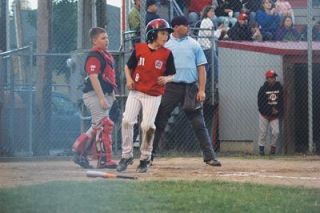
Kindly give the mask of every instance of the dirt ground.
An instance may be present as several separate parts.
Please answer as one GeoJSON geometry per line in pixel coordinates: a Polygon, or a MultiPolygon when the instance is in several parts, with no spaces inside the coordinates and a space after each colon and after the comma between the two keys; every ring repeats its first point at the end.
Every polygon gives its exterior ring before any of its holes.
{"type": "MultiPolygon", "coordinates": [[[[211,167],[204,164],[201,158],[194,157],[192,158],[158,158],[150,168],[148,173],[142,174],[136,173],[135,170],[140,160],[136,159],[133,165],[128,167],[128,170],[121,174],[137,176],[139,181],[160,180],[217,180],[281,185],[296,186],[301,186],[313,188],[320,188],[320,156],[300,156],[298,157],[289,157],[261,158],[255,157],[248,159],[241,157],[221,157],[222,167],[211,167]]],[[[58,160],[15,162],[0,162],[0,188],[43,183],[51,181],[96,181],[98,178],[90,178],[86,177],[86,170],[79,167],[69,160],[58,160]]],[[[116,173],[117,172],[105,169],[99,171],[103,171],[116,173]]]]}

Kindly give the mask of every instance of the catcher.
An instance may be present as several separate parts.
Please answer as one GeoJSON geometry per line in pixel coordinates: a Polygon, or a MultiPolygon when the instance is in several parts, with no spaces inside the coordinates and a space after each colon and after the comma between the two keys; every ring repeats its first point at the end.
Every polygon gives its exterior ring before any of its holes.
{"type": "Polygon", "coordinates": [[[113,68],[114,61],[112,55],[106,51],[109,42],[107,33],[104,28],[94,27],[89,32],[91,41],[93,46],[87,57],[85,64],[85,71],[87,75],[84,85],[83,93],[83,99],[84,103],[89,110],[92,117],[91,126],[87,132],[80,135],[76,140],[72,147],[73,155],[73,161],[77,164],[84,168],[92,168],[87,157],[87,149],[95,142],[98,160],[97,168],[106,168],[115,169],[117,165],[112,159],[112,139],[111,135],[113,128],[113,123],[109,117],[109,111],[114,101],[114,88],[116,87],[115,78],[115,72],[113,68]]]}

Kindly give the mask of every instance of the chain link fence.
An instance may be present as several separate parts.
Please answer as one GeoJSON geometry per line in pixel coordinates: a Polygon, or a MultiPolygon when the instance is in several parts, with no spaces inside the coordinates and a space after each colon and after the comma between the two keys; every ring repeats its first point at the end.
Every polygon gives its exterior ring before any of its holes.
{"type": "MultiPolygon", "coordinates": [[[[280,153],[308,152],[310,151],[318,153],[320,149],[319,123],[320,111],[318,92],[320,63],[319,58],[319,42],[314,40],[312,64],[312,87],[309,82],[308,45],[306,33],[307,15],[302,13],[306,8],[306,4],[296,6],[291,0],[296,16],[295,22],[301,29],[304,41],[282,42],[263,42],[251,41],[235,42],[224,36],[214,38],[212,29],[202,28],[200,11],[190,11],[191,5],[179,0],[160,0],[158,6],[158,15],[169,21],[175,16],[184,15],[190,19],[190,35],[195,39],[207,43],[210,48],[204,48],[208,62],[207,71],[206,100],[204,104],[205,121],[215,148],[222,151],[240,151],[252,153],[257,150],[258,126],[257,92],[264,82],[264,72],[269,69],[274,69],[279,75],[278,80],[283,84],[285,93],[285,112],[281,124],[281,135],[278,142],[280,153]],[[310,144],[310,133],[313,138],[310,144]],[[196,12],[196,16],[189,12],[196,12]],[[310,88],[312,93],[310,102],[310,88]]],[[[90,116],[81,105],[81,86],[84,61],[88,50],[77,50],[77,20],[76,13],[78,1],[59,1],[65,3],[65,7],[59,6],[53,7],[54,28],[52,53],[44,54],[36,53],[36,32],[29,29],[36,29],[36,10],[30,12],[26,15],[28,22],[23,25],[30,30],[23,32],[31,38],[23,43],[32,45],[17,49],[13,37],[9,42],[13,50],[0,53],[0,134],[0,156],[65,155],[70,155],[71,146],[79,133],[86,130],[90,122],[90,116]],[[40,139],[37,133],[39,131],[35,117],[37,113],[37,80],[38,74],[37,61],[45,59],[49,60],[47,69],[51,74],[50,89],[46,94],[49,101],[45,107],[49,115],[45,137],[40,139]],[[65,12],[66,4],[69,12],[65,12]]],[[[140,27],[138,31],[130,29],[120,34],[120,9],[112,7],[111,11],[118,11],[118,20],[112,19],[115,15],[107,15],[107,30],[109,34],[111,50],[116,62],[118,89],[116,93],[118,106],[113,137],[115,152],[121,153],[121,121],[128,92],[125,86],[124,67],[136,42],[144,39],[145,32],[146,0],[141,0],[140,19],[140,27]]],[[[173,112],[170,118],[160,145],[161,152],[199,152],[200,150],[191,126],[183,112],[178,106],[173,112]]],[[[313,23],[316,29],[319,16],[319,1],[313,1],[313,23]]],[[[127,15],[135,5],[133,1],[127,0],[127,15]]],[[[140,137],[138,124],[135,128],[135,142],[139,143],[140,137]]],[[[220,1],[210,1],[215,9],[220,1]]],[[[317,41],[317,34],[314,29],[313,38],[317,41]]]]}

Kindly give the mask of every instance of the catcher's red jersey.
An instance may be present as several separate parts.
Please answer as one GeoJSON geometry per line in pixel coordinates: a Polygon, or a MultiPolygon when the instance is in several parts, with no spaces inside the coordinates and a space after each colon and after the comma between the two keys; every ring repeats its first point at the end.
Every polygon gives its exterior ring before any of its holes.
{"type": "Polygon", "coordinates": [[[163,76],[166,70],[166,65],[170,52],[167,48],[162,47],[156,50],[151,50],[146,43],[141,43],[136,45],[136,55],[138,63],[137,62],[137,67],[133,70],[132,75],[132,79],[134,80],[135,84],[134,83],[135,90],[139,91],[152,96],[158,96],[164,94],[164,86],[159,85],[157,82],[158,77],[163,76]]]}

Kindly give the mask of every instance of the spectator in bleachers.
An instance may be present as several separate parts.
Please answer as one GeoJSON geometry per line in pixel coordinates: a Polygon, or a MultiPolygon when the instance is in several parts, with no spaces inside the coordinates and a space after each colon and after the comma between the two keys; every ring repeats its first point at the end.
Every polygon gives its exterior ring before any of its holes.
{"type": "Polygon", "coordinates": [[[188,19],[191,27],[195,27],[194,26],[200,19],[200,14],[204,7],[210,5],[212,5],[212,0],[187,0],[186,3],[188,7],[188,19]]]}
{"type": "Polygon", "coordinates": [[[130,12],[128,16],[128,20],[129,28],[130,30],[139,31],[140,29],[140,4],[141,0],[134,0],[134,6],[130,12]]]}
{"type": "Polygon", "coordinates": [[[228,31],[227,30],[224,26],[225,25],[221,25],[215,30],[214,22],[212,20],[215,15],[213,7],[209,5],[204,8],[202,12],[202,19],[198,35],[198,41],[200,45],[204,51],[206,58],[208,62],[206,65],[207,76],[211,76],[211,71],[210,66],[212,63],[212,54],[214,54],[215,66],[214,71],[216,79],[217,79],[218,72],[217,63],[217,56],[216,52],[215,41],[217,40],[228,31]]]}
{"type": "MultiPolygon", "coordinates": [[[[140,37],[140,4],[141,0],[134,0],[134,6],[130,12],[128,16],[128,21],[129,29],[133,31],[136,31],[136,37],[140,37]]],[[[140,38],[137,38],[133,40],[133,44],[140,41],[140,38]]]]}
{"type": "Polygon", "coordinates": [[[320,41],[320,21],[316,22],[318,23],[315,23],[314,28],[313,26],[312,33],[313,41],[320,41]]]}
{"type": "Polygon", "coordinates": [[[281,25],[276,32],[275,36],[275,40],[280,41],[298,41],[301,39],[301,35],[300,34],[295,28],[293,25],[292,17],[291,16],[287,16],[283,18],[281,25]]]}
{"type": "Polygon", "coordinates": [[[277,0],[275,3],[275,12],[279,14],[281,18],[281,21],[284,17],[289,16],[293,19],[292,20],[293,24],[294,22],[294,13],[290,3],[288,1],[284,0],[277,0]]]}
{"type": "Polygon", "coordinates": [[[236,18],[238,18],[238,16],[239,16],[241,12],[243,7],[242,0],[229,0],[230,3],[232,7],[233,12],[233,16],[236,18]]]}
{"type": "Polygon", "coordinates": [[[215,11],[217,18],[218,24],[219,24],[223,23],[225,27],[231,27],[235,25],[237,21],[237,20],[234,16],[234,8],[232,4],[231,5],[232,1],[228,0],[218,0],[218,6],[215,10],[215,11]]]}
{"type": "MultiPolygon", "coordinates": [[[[319,21],[315,23],[312,29],[312,40],[315,41],[320,41],[320,21],[319,21]]],[[[308,37],[307,36],[307,26],[306,26],[303,31],[302,34],[302,39],[300,40],[307,41],[308,37]]]]}
{"type": "Polygon", "coordinates": [[[259,24],[258,23],[254,21],[254,22],[249,23],[252,34],[253,34],[256,41],[263,41],[263,37],[261,33],[259,24]]]}
{"type": "Polygon", "coordinates": [[[186,6],[186,1],[184,0],[176,0],[176,1],[182,12],[184,12],[185,9],[187,5],[186,6]]]}
{"type": "Polygon", "coordinates": [[[262,2],[262,0],[242,0],[242,3],[250,15],[249,22],[251,23],[255,22],[256,11],[260,9],[262,2]]]}
{"type": "Polygon", "coordinates": [[[222,25],[220,25],[215,31],[216,26],[214,26],[213,17],[214,19],[215,14],[214,9],[213,7],[209,5],[204,8],[202,14],[202,18],[198,35],[199,36],[198,41],[203,49],[203,50],[207,50],[212,48],[212,44],[211,39],[213,35],[214,39],[214,40],[218,40],[220,37],[222,33],[226,31],[226,28],[222,25]]]}
{"type": "Polygon", "coordinates": [[[261,40],[262,38],[259,28],[255,31],[252,30],[248,22],[248,16],[246,13],[242,13],[238,16],[238,20],[237,22],[228,32],[228,36],[230,40],[240,41],[244,41],[261,40]]]}
{"type": "Polygon", "coordinates": [[[146,5],[147,10],[146,12],[145,21],[145,25],[146,25],[151,21],[155,19],[159,18],[161,17],[157,14],[158,6],[159,2],[156,0],[147,0],[146,5]]]}
{"type": "Polygon", "coordinates": [[[280,24],[280,16],[276,13],[271,0],[263,0],[262,3],[262,9],[259,9],[256,14],[256,22],[260,25],[261,29],[260,30],[263,37],[263,40],[274,40],[274,35],[280,24]]]}

